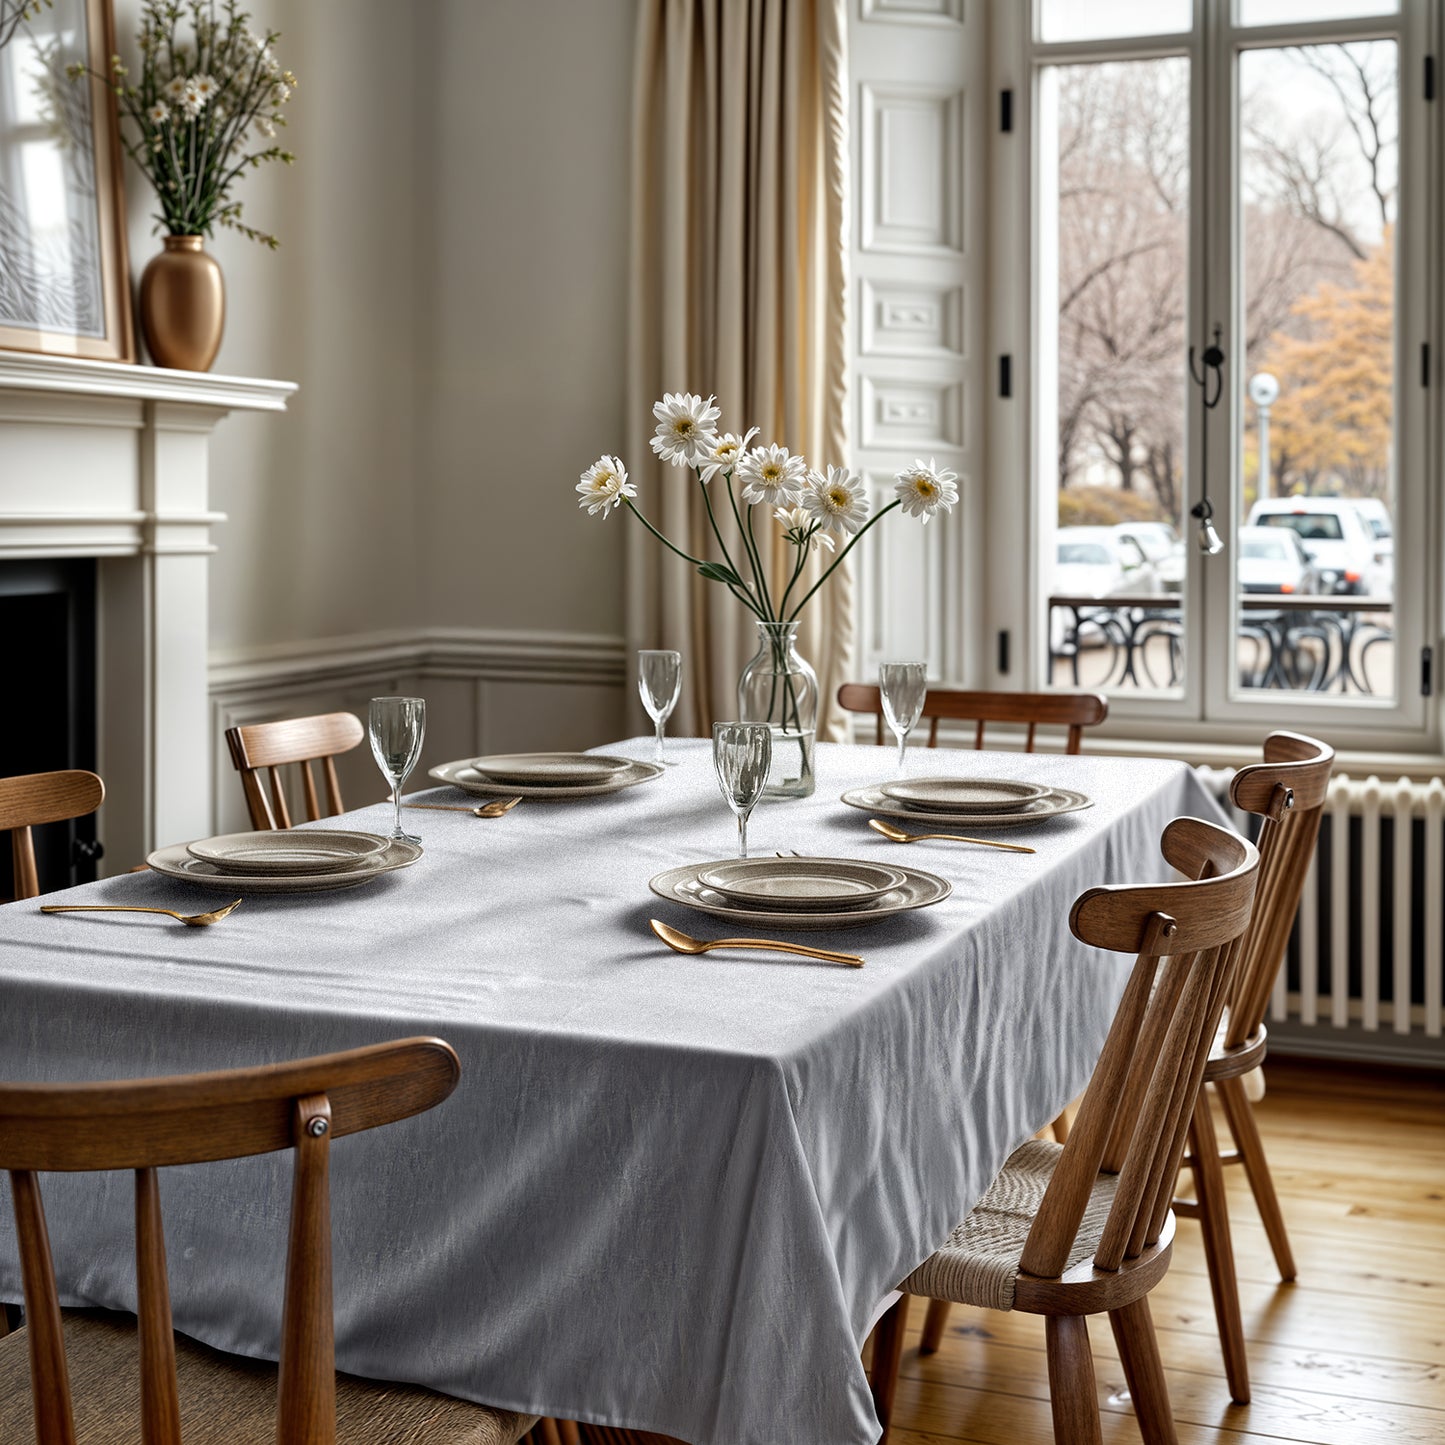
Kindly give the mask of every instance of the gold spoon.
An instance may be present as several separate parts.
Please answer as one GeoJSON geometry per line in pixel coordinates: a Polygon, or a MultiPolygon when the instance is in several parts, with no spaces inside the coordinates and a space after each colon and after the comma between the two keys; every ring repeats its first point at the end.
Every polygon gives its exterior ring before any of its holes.
{"type": "Polygon", "coordinates": [[[865,965],[863,958],[856,955],[813,948],[798,944],[779,941],[752,939],[723,939],[707,941],[696,939],[656,919],[649,919],[650,926],[655,935],[670,948],[679,953],[690,955],[700,955],[716,949],[732,949],[739,948],[783,952],[861,968],[865,965]]]}
{"type": "Polygon", "coordinates": [[[932,833],[916,834],[907,832],[879,818],[869,818],[869,826],[883,836],[897,843],[908,843],[929,839],[939,839],[963,842],[1002,850],[1033,854],[1036,850],[1031,847],[946,833],[932,833]]]}
{"type": "Polygon", "coordinates": [[[240,906],[242,900],[238,898],[224,907],[213,911],[190,915],[167,909],[144,907],[112,905],[42,905],[40,912],[51,914],[92,911],[149,913],[169,916],[189,926],[203,927],[219,922],[240,906]]]}
{"type": "Polygon", "coordinates": [[[521,796],[477,806],[459,805],[444,805],[424,803],[406,803],[404,807],[446,811],[454,811],[468,813],[481,818],[496,818],[504,816],[524,800],[521,796]]]}

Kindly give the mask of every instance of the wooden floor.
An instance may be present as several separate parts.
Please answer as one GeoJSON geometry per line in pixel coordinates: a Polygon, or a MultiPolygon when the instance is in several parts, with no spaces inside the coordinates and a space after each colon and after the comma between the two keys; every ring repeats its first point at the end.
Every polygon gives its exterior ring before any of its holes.
{"type": "MultiPolygon", "coordinates": [[[[1266,1067],[1268,1091],[1257,1112],[1291,1235],[1299,1276],[1295,1285],[1280,1285],[1242,1170],[1226,1170],[1253,1390],[1249,1407],[1232,1406],[1224,1380],[1197,1223],[1181,1219],[1171,1271],[1151,1297],[1181,1445],[1299,1442],[1314,1445],[1445,1445],[1445,1076],[1357,1070],[1271,1059],[1266,1067]]],[[[891,1445],[1052,1445],[1042,1320],[955,1307],[941,1351],[924,1359],[916,1350],[925,1305],[912,1304],[891,1445]]],[[[1106,1444],[1140,1441],[1110,1331],[1104,1321],[1090,1323],[1106,1444]]]]}

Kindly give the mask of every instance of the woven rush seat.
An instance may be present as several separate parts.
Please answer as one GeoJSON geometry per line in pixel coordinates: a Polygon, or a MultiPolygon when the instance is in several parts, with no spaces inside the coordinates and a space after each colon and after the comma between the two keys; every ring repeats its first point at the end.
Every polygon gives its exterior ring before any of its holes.
{"type": "MultiPolygon", "coordinates": [[[[413,1386],[370,1381],[338,1373],[336,1377],[336,1438],[339,1445],[514,1445],[536,1422],[535,1418],[481,1406],[413,1386]]],[[[73,1394],[77,1445],[133,1445],[142,1438],[138,1337],[134,1317],[110,1311],[63,1311],[66,1358],[73,1394]]],[[[276,1440],[277,1369],[274,1364],[219,1352],[177,1333],[175,1343],[183,1441],[191,1445],[270,1445],[276,1440]]],[[[18,1445],[35,1439],[25,1329],[0,1338],[0,1440],[18,1445]]]]}
{"type": "MultiPolygon", "coordinates": [[[[1052,1141],[1034,1139],[1017,1148],[975,1208],[952,1232],[947,1242],[902,1282],[900,1289],[907,1294],[1006,1311],[1013,1308],[1020,1259],[1031,1228],[1064,1147],[1052,1141]]],[[[1068,1259],[1068,1268],[1094,1255],[1117,1189],[1119,1175],[1100,1173],[1097,1178],[1068,1259]]]]}

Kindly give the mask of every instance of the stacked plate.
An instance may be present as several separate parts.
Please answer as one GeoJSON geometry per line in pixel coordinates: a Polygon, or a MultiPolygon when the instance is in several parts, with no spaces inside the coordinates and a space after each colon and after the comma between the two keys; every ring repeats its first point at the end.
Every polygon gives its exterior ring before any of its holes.
{"type": "Polygon", "coordinates": [[[231,834],[155,850],[146,861],[158,873],[208,888],[240,895],[332,891],[360,886],[383,874],[415,863],[422,855],[421,846],[365,832],[338,830],[285,829],[231,834]]]}
{"type": "Polygon", "coordinates": [[[965,825],[975,829],[1014,826],[1033,823],[1092,807],[1092,800],[1082,792],[1007,779],[943,777],[898,781],[850,790],[842,795],[842,802],[872,813],[919,823],[965,825]]]}
{"type": "Polygon", "coordinates": [[[608,794],[654,779],[664,772],[661,766],[620,757],[582,753],[549,752],[493,755],[443,764],[428,771],[431,778],[480,796],[518,796],[541,799],[576,799],[608,794]]]}
{"type": "Polygon", "coordinates": [[[860,926],[939,902],[951,895],[952,886],[947,880],[919,870],[853,859],[787,857],[744,859],[681,866],[656,875],[649,883],[654,894],[722,919],[792,930],[818,930],[860,926]]]}

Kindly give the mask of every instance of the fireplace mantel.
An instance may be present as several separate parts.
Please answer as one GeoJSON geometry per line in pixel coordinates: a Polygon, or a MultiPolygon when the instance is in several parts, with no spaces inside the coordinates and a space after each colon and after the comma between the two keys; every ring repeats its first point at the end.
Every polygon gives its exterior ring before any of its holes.
{"type": "Polygon", "coordinates": [[[211,758],[208,700],[207,570],[212,526],[225,518],[209,506],[208,451],[211,430],[232,411],[283,411],[296,386],[289,382],[233,377],[40,355],[0,352],[0,560],[41,557],[97,557],[99,768],[108,791],[99,822],[110,873],[138,863],[155,845],[200,836],[208,832],[211,758]]]}

